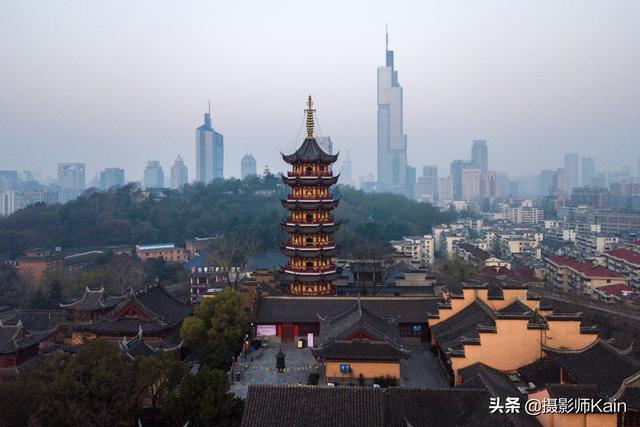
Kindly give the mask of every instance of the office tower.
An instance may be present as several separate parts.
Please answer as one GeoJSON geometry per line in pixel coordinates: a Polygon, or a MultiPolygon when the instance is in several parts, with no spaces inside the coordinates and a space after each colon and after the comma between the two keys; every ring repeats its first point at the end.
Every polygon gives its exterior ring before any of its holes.
{"type": "Polygon", "coordinates": [[[196,129],[196,181],[204,183],[208,183],[216,179],[220,179],[224,178],[223,170],[224,160],[224,146],[223,135],[214,130],[211,123],[211,112],[209,103],[209,112],[204,114],[204,124],[196,129]]]}
{"type": "Polygon", "coordinates": [[[86,185],[85,176],[85,163],[58,163],[58,171],[57,184],[63,189],[80,191],[84,190],[86,185]]]}
{"type": "Polygon", "coordinates": [[[339,179],[339,183],[343,185],[348,185],[353,186],[352,177],[352,164],[350,158],[348,150],[342,162],[340,170],[339,179]]]}
{"type": "Polygon", "coordinates": [[[437,189],[439,201],[449,201],[453,200],[453,192],[452,179],[450,175],[446,176],[448,177],[438,178],[438,189],[437,189]]]}
{"type": "Polygon", "coordinates": [[[469,161],[463,160],[452,160],[450,168],[450,173],[452,182],[453,194],[453,199],[458,200],[462,199],[462,171],[466,169],[473,169],[473,163],[469,161]]]}
{"type": "Polygon", "coordinates": [[[581,186],[592,186],[592,180],[595,175],[595,162],[593,158],[583,157],[581,161],[581,167],[582,165],[581,172],[582,179],[581,186]]]}
{"type": "Polygon", "coordinates": [[[175,189],[179,189],[188,183],[188,169],[180,155],[178,156],[175,161],[171,168],[171,188],[175,189]]]}
{"type": "Polygon", "coordinates": [[[378,190],[402,194],[413,197],[407,185],[407,138],[403,131],[403,90],[398,81],[398,74],[394,67],[394,52],[388,49],[388,32],[385,45],[386,65],[377,68],[377,102],[378,106],[377,123],[377,154],[378,190]]]}
{"type": "Polygon", "coordinates": [[[416,187],[416,197],[425,196],[430,196],[433,201],[438,200],[438,170],[437,166],[432,166],[428,165],[423,167],[423,171],[422,176],[418,180],[419,186],[416,187]]]}
{"type": "Polygon", "coordinates": [[[480,169],[483,174],[488,170],[488,148],[486,140],[474,140],[472,144],[471,155],[471,161],[475,169],[480,169]]]}
{"type": "Polygon", "coordinates": [[[572,189],[580,185],[579,180],[579,162],[577,153],[565,153],[564,158],[564,167],[566,179],[566,191],[570,193],[572,189]]]}
{"type": "Polygon", "coordinates": [[[462,169],[461,190],[461,198],[465,200],[471,200],[476,198],[480,196],[480,181],[482,173],[480,169],[462,169]]]}
{"type": "Polygon", "coordinates": [[[144,184],[146,188],[164,188],[164,174],[163,170],[158,161],[149,161],[144,171],[144,184]]]}
{"type": "Polygon", "coordinates": [[[554,177],[555,171],[551,170],[542,170],[539,175],[539,187],[538,191],[540,195],[546,196],[551,194],[552,192],[554,181],[554,177]]]}
{"type": "Polygon", "coordinates": [[[498,197],[499,191],[496,171],[489,170],[482,174],[481,179],[481,197],[487,197],[493,199],[498,197]]]}
{"type": "Polygon", "coordinates": [[[319,146],[325,153],[329,154],[333,154],[333,146],[332,142],[331,137],[327,136],[318,136],[317,135],[316,140],[319,146]]]}
{"type": "Polygon", "coordinates": [[[558,168],[554,174],[553,181],[552,193],[556,194],[567,193],[567,184],[566,171],[562,168],[558,168]]]}
{"type": "Polygon", "coordinates": [[[100,172],[100,179],[99,177],[100,185],[100,189],[107,190],[112,187],[117,186],[123,186],[125,182],[124,170],[120,168],[106,168],[100,172]]]}
{"type": "Polygon", "coordinates": [[[406,185],[405,196],[412,199],[415,199],[415,195],[416,173],[416,168],[407,164],[406,173],[406,185]]]}
{"type": "Polygon", "coordinates": [[[242,157],[241,162],[241,179],[245,179],[249,176],[257,176],[257,166],[255,158],[251,154],[247,154],[242,157]]]}

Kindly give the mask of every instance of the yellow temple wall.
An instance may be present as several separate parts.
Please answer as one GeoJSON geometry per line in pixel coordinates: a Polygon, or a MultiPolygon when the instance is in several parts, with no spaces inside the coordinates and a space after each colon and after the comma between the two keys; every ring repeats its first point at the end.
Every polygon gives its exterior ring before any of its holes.
{"type": "Polygon", "coordinates": [[[580,334],[580,321],[578,320],[573,321],[561,320],[546,320],[550,328],[546,331],[546,337],[545,344],[549,347],[560,349],[561,348],[572,349],[574,350],[583,348],[595,342],[598,337],[598,334],[580,334]]]}
{"type": "Polygon", "coordinates": [[[348,360],[341,361],[326,361],[325,366],[326,378],[336,378],[342,381],[357,381],[361,373],[365,379],[369,379],[380,376],[391,376],[396,378],[400,378],[400,362],[355,362],[348,360]],[[350,364],[352,372],[347,374],[340,372],[340,365],[346,363],[350,364]]]}
{"type": "Polygon", "coordinates": [[[452,357],[451,361],[456,383],[460,382],[458,370],[478,362],[483,363],[501,371],[514,371],[520,367],[538,360],[542,355],[541,342],[550,347],[558,348],[579,349],[586,347],[597,339],[597,334],[580,334],[580,321],[550,321],[550,330],[528,329],[528,319],[496,319],[496,333],[480,333],[480,345],[465,345],[465,357],[452,357]]]}
{"type": "MultiPolygon", "coordinates": [[[[541,414],[536,417],[543,427],[617,427],[617,414],[613,413],[609,414],[569,414],[550,413],[546,414],[541,414]]],[[[529,394],[528,398],[540,401],[550,397],[548,391],[544,389],[537,392],[529,394]]]]}

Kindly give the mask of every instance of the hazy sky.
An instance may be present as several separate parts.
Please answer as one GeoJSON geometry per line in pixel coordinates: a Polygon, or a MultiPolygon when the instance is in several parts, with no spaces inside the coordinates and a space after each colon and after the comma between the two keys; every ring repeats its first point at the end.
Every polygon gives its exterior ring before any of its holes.
{"type": "Polygon", "coordinates": [[[640,152],[640,2],[636,0],[372,1],[116,1],[62,1],[0,0],[0,169],[37,169],[54,176],[57,161],[86,161],[88,180],[105,167],[125,167],[127,179],[140,179],[147,160],[159,160],[167,173],[177,154],[184,156],[192,180],[195,174],[194,129],[201,124],[209,97],[212,101],[213,125],[225,138],[225,176],[239,176],[240,157],[249,151],[256,157],[260,171],[266,163],[275,171],[284,169],[278,151],[291,151],[301,140],[300,128],[306,95],[313,94],[323,135],[331,135],[336,148],[351,155],[355,177],[375,170],[376,122],[376,68],[384,63],[384,23],[389,23],[390,41],[405,98],[405,126],[411,165],[435,164],[446,171],[452,158],[468,158],[472,138],[488,139],[491,168],[517,175],[560,166],[565,150],[595,157],[598,169],[617,169],[626,164],[635,169],[640,152]]]}

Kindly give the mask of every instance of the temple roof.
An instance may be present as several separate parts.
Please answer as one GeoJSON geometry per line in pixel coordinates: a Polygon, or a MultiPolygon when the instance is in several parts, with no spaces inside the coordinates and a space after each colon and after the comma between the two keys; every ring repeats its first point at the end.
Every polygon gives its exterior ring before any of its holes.
{"type": "MultiPolygon", "coordinates": [[[[256,322],[263,323],[279,323],[283,322],[312,323],[319,322],[319,317],[334,317],[344,313],[355,305],[358,299],[354,297],[290,297],[264,297],[259,300],[256,315],[256,322]]],[[[421,324],[425,323],[427,314],[437,312],[438,299],[426,297],[360,297],[362,307],[382,318],[395,318],[398,323],[412,323],[421,324]]]]}
{"type": "MultiPolygon", "coordinates": [[[[506,373],[501,372],[489,366],[482,363],[475,363],[459,370],[461,376],[463,380],[463,384],[458,387],[463,388],[478,388],[486,390],[492,397],[499,397],[504,401],[507,397],[511,398],[515,397],[519,399],[521,407],[523,409],[528,397],[517,387],[526,385],[522,382],[516,382],[506,373]]],[[[511,414],[507,415],[517,426],[540,426],[535,417],[527,415],[523,410],[521,414],[511,414]]]]}
{"type": "Polygon", "coordinates": [[[631,348],[624,350],[620,350],[608,342],[599,339],[590,345],[580,350],[561,350],[545,347],[544,350],[554,362],[561,366],[573,379],[582,384],[594,384],[607,397],[611,397],[618,391],[625,380],[630,377],[640,373],[640,360],[631,353],[631,348]]]}
{"type": "Polygon", "coordinates": [[[32,309],[18,309],[13,311],[2,319],[2,323],[6,325],[14,325],[20,322],[27,331],[33,332],[54,330],[57,329],[60,324],[67,322],[67,312],[60,310],[32,309]]]}
{"type": "Polygon", "coordinates": [[[314,137],[307,137],[302,144],[293,154],[287,155],[281,154],[284,161],[290,164],[313,162],[332,163],[336,161],[339,155],[332,155],[324,152],[320,147],[314,137]]]}
{"type": "Polygon", "coordinates": [[[164,342],[158,346],[151,345],[144,339],[142,326],[140,325],[138,335],[130,339],[124,337],[120,344],[121,349],[129,358],[134,359],[153,355],[161,351],[173,351],[179,349],[182,344],[182,340],[176,343],[164,342]]]}
{"type": "Polygon", "coordinates": [[[157,333],[164,332],[180,324],[184,318],[192,313],[192,306],[178,300],[161,285],[156,284],[131,293],[111,311],[96,322],[77,326],[81,330],[102,334],[121,334],[130,336],[138,333],[141,324],[146,333],[157,333]],[[132,310],[135,314],[131,314],[132,310]]]}
{"type": "Polygon", "coordinates": [[[515,425],[505,414],[489,414],[489,395],[486,390],[474,389],[411,389],[395,387],[384,389],[365,387],[339,387],[250,385],[245,405],[241,427],[278,427],[286,425],[302,425],[312,427],[354,427],[358,426],[379,427],[426,427],[451,425],[462,426],[511,426],[515,425]],[[291,403],[293,402],[305,402],[304,406],[291,403]]]}
{"type": "Polygon", "coordinates": [[[526,381],[533,384],[535,389],[541,389],[547,384],[559,383],[561,379],[560,376],[560,368],[550,357],[545,357],[518,368],[518,374],[526,381]]]}
{"type": "Polygon", "coordinates": [[[321,318],[319,347],[313,351],[316,356],[328,358],[335,357],[346,357],[358,359],[392,359],[407,358],[410,353],[404,349],[400,343],[400,338],[398,325],[395,319],[385,319],[371,312],[362,305],[359,298],[356,303],[346,311],[334,317],[321,318]]]}
{"type": "Polygon", "coordinates": [[[27,331],[23,326],[21,322],[11,325],[6,325],[0,322],[0,354],[14,353],[20,350],[25,349],[38,344],[55,332],[55,329],[51,330],[32,332],[27,331]]]}
{"type": "Polygon", "coordinates": [[[126,298],[126,296],[111,296],[107,295],[104,286],[97,290],[93,290],[88,287],[86,287],[82,297],[72,303],[66,304],[60,304],[61,308],[78,311],[95,311],[109,309],[115,306],[126,298]]]}
{"type": "Polygon", "coordinates": [[[431,332],[436,338],[442,350],[448,353],[464,352],[464,348],[461,342],[465,339],[479,339],[478,326],[495,327],[495,315],[491,309],[485,303],[478,299],[476,300],[460,311],[451,317],[438,323],[431,327],[431,332]]]}

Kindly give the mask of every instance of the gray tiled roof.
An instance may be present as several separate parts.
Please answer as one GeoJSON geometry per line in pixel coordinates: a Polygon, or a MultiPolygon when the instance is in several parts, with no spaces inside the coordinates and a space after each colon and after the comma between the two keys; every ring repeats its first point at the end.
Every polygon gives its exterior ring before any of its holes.
{"type": "MultiPolygon", "coordinates": [[[[282,322],[319,323],[319,316],[326,317],[334,317],[349,310],[357,301],[357,297],[264,297],[259,301],[256,314],[256,323],[278,323],[282,322]]],[[[428,313],[437,313],[438,298],[425,297],[362,297],[361,302],[363,307],[382,318],[397,318],[398,323],[425,323],[428,313]]]]}

